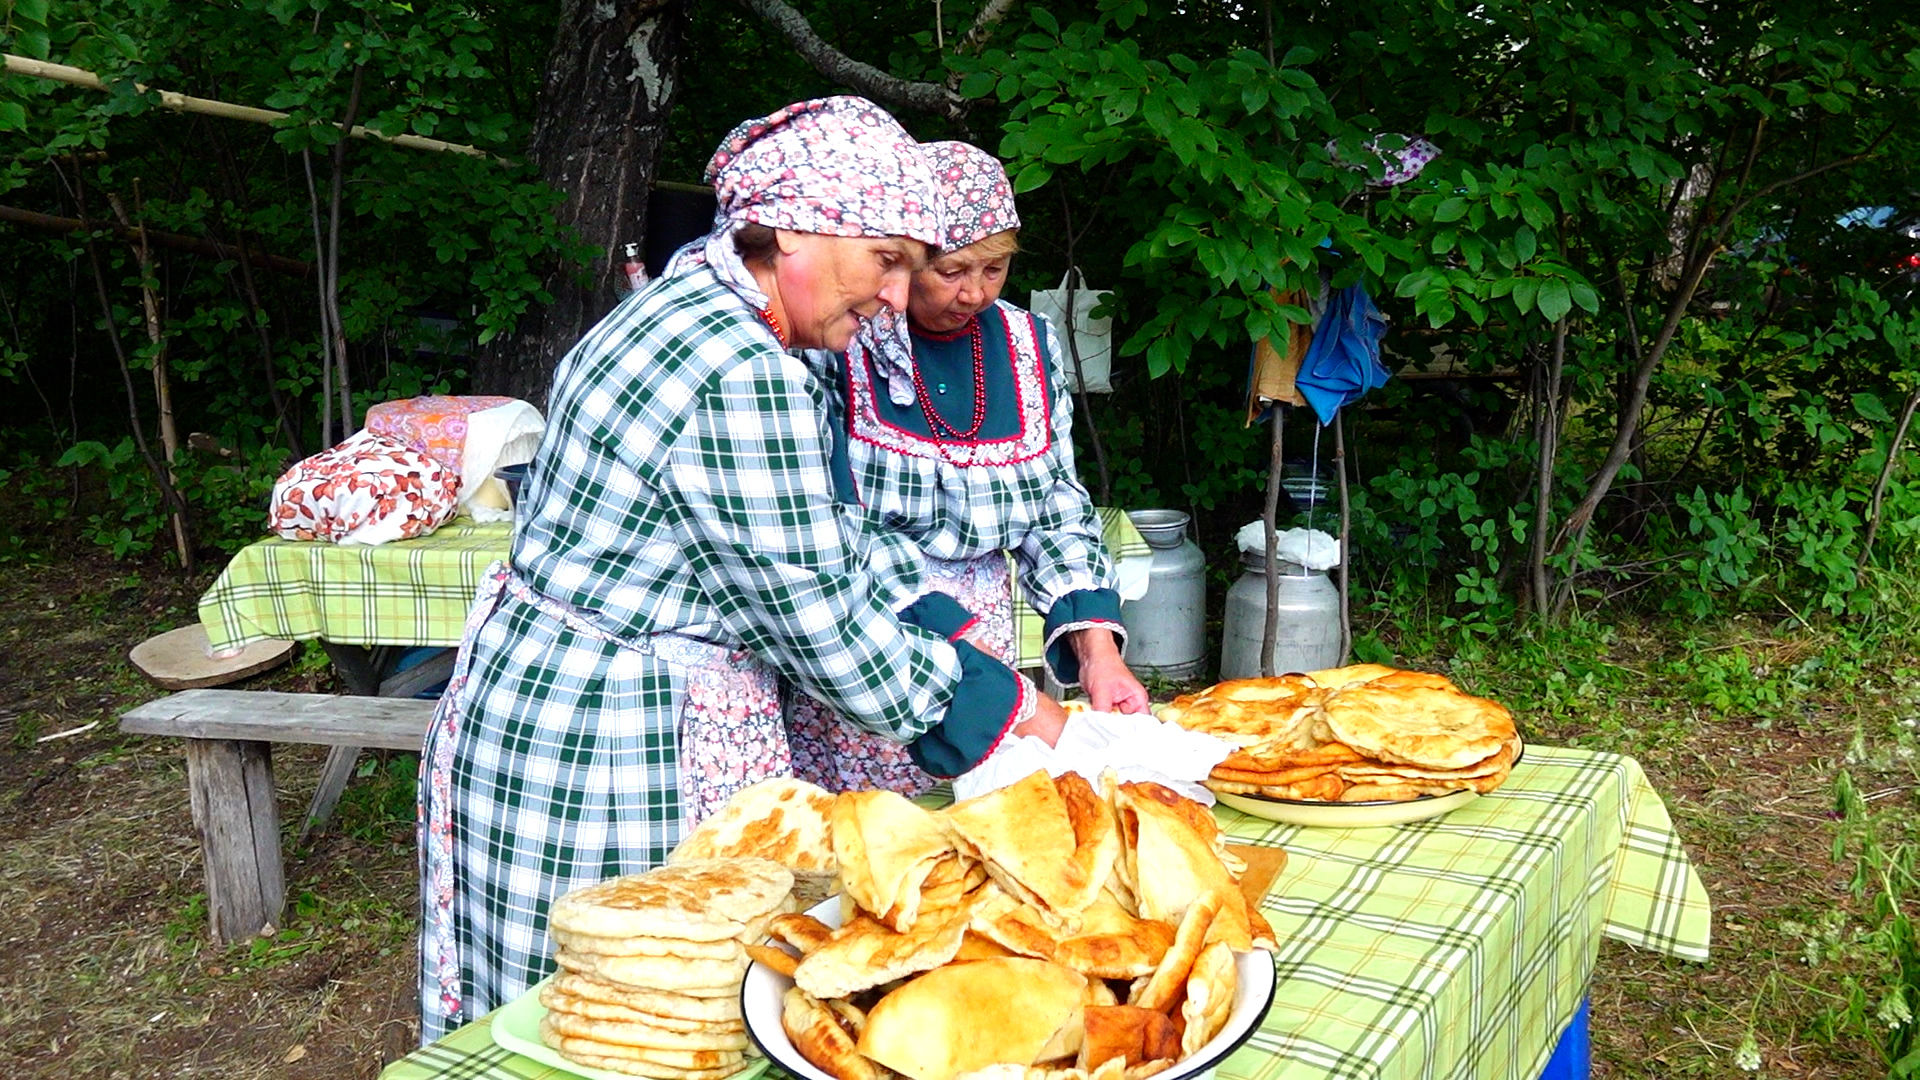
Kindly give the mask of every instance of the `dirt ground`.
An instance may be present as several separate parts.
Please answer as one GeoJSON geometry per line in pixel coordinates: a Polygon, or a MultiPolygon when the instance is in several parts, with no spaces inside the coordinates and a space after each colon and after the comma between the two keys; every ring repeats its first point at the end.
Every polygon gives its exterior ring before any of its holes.
{"type": "MultiPolygon", "coordinates": [[[[160,572],[138,576],[109,561],[83,558],[67,563],[13,568],[9,598],[0,608],[0,729],[12,735],[0,748],[0,951],[0,1072],[19,1077],[369,1077],[417,1044],[412,923],[416,893],[410,801],[411,762],[364,759],[331,829],[308,848],[289,851],[287,924],[274,939],[221,949],[208,941],[199,853],[191,821],[182,753],[177,741],[121,736],[115,724],[120,711],[160,693],[125,661],[129,648],[150,635],[190,622],[203,579],[181,583],[160,572]]],[[[273,756],[283,822],[299,820],[325,755],[319,748],[287,747],[273,756]]],[[[324,665],[308,661],[255,678],[246,687],[328,691],[337,689],[324,665]]]]}
{"type": "MultiPolygon", "coordinates": [[[[190,581],[84,554],[63,561],[10,566],[8,598],[0,603],[0,883],[0,1071],[15,1077],[370,1077],[416,1044],[411,755],[367,756],[327,835],[288,852],[289,910],[276,936],[222,949],[210,943],[180,746],[117,733],[117,714],[160,693],[126,663],[127,649],[148,636],[194,620],[194,602],[212,572],[190,581]]],[[[1801,964],[1787,919],[1810,923],[1848,906],[1844,868],[1832,862],[1831,780],[1859,718],[1841,706],[1762,726],[1668,708],[1643,729],[1623,731],[1565,722],[1532,737],[1635,752],[1665,796],[1714,902],[1715,961],[1697,966],[1607,943],[1592,987],[1596,1077],[1742,1076],[1731,1061],[1742,1036],[1757,1032],[1763,1077],[1865,1077],[1886,1075],[1869,1048],[1842,1033],[1821,1035],[1818,1014],[1792,1002],[1836,994],[1838,972],[1801,964]]],[[[281,748],[274,761],[283,822],[299,820],[324,758],[319,748],[281,748]]],[[[310,651],[292,665],[243,684],[257,688],[337,690],[323,660],[310,651]]],[[[1887,803],[1912,802],[1912,771],[1893,772],[1887,803]]]]}

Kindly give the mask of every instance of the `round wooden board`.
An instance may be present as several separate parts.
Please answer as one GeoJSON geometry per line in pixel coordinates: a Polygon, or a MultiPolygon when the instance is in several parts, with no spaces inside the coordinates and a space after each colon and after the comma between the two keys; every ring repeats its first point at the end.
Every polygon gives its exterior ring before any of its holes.
{"type": "Polygon", "coordinates": [[[129,660],[136,668],[161,687],[176,690],[217,686],[230,683],[279,665],[287,660],[295,647],[295,642],[280,640],[259,641],[244,647],[237,656],[216,660],[208,655],[208,641],[203,624],[195,623],[147,639],[129,650],[129,660]]]}

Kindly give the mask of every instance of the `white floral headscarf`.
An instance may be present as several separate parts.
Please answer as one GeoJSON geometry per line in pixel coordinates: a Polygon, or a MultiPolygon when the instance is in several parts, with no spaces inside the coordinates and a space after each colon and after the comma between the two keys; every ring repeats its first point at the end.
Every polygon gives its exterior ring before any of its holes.
{"type": "Polygon", "coordinates": [[[734,234],[748,221],[791,231],[853,237],[904,236],[937,246],[942,240],[941,222],[933,200],[931,172],[916,143],[889,113],[862,97],[839,96],[793,103],[767,116],[739,124],[721,141],[702,177],[713,186],[718,202],[710,234],[678,251],[664,272],[670,275],[704,263],[757,308],[769,303],[734,247],[734,234]]]}
{"type": "MultiPolygon", "coordinates": [[[[988,152],[965,142],[945,141],[921,145],[920,150],[932,170],[938,211],[944,219],[944,231],[940,244],[943,251],[952,252],[1021,225],[1010,181],[1001,163],[988,152]]],[[[864,321],[858,338],[874,361],[875,371],[887,385],[890,400],[901,406],[913,404],[915,393],[912,382],[913,346],[906,314],[884,307],[876,317],[864,321]]]]}

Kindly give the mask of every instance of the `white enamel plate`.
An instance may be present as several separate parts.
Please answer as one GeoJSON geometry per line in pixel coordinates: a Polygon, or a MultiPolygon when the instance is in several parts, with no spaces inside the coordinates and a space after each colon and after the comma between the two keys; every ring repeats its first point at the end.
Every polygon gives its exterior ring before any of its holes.
{"type": "MultiPolygon", "coordinates": [[[[1232,1010],[1222,1031],[1196,1053],[1156,1076],[1152,1080],[1195,1080],[1208,1073],[1252,1035],[1272,1003],[1278,982],[1271,954],[1256,950],[1235,955],[1237,980],[1232,1010]]],[[[809,1080],[835,1080],[832,1076],[807,1061],[792,1044],[781,1023],[783,997],[793,980],[757,962],[749,966],[743,985],[742,1000],[748,1035],[766,1056],[794,1075],[809,1080]]],[[[827,925],[837,927],[841,922],[840,899],[835,895],[815,906],[809,913],[827,925]]]]}

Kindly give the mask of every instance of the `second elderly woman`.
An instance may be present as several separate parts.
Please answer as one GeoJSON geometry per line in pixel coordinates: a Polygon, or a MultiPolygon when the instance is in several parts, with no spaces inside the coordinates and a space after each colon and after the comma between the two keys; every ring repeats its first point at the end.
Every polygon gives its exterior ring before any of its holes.
{"type": "MultiPolygon", "coordinates": [[[[857,500],[890,531],[908,537],[927,559],[928,587],[953,596],[972,614],[968,638],[1009,661],[1017,650],[1009,556],[1026,597],[1045,615],[1045,661],[1059,684],[1083,688],[1093,709],[1144,712],[1148,694],[1120,658],[1124,636],[1114,571],[1090,497],[1076,474],[1071,436],[1072,405],[1059,343],[1048,321],[1000,299],[1021,225],[1006,172],[990,154],[964,142],[938,142],[921,147],[932,169],[945,222],[941,253],[915,275],[902,318],[889,309],[866,324],[842,357],[809,352],[806,359],[835,389],[832,405],[837,469],[857,500]]],[[[794,694],[788,707],[796,774],[835,791],[878,787],[916,794],[935,783],[909,756],[805,694],[794,694]]]]}
{"type": "Polygon", "coordinates": [[[422,873],[421,1005],[424,1042],[521,994],[551,970],[548,907],[570,888],[659,865],[687,828],[741,787],[792,770],[776,679],[784,676],[930,773],[952,775],[974,766],[1008,730],[1056,739],[1065,714],[1021,676],[958,637],[965,615],[946,597],[921,597],[915,552],[865,529],[865,516],[836,498],[824,418],[826,390],[788,348],[844,349],[862,319],[906,302],[907,281],[941,237],[929,198],[930,176],[911,139],[886,112],[857,97],[797,103],[732,131],[706,169],[719,201],[714,231],[679,254],[660,279],[616,308],[560,362],[550,400],[550,422],[525,486],[509,563],[490,569],[472,611],[455,670],[424,745],[420,794],[422,873]]]}

